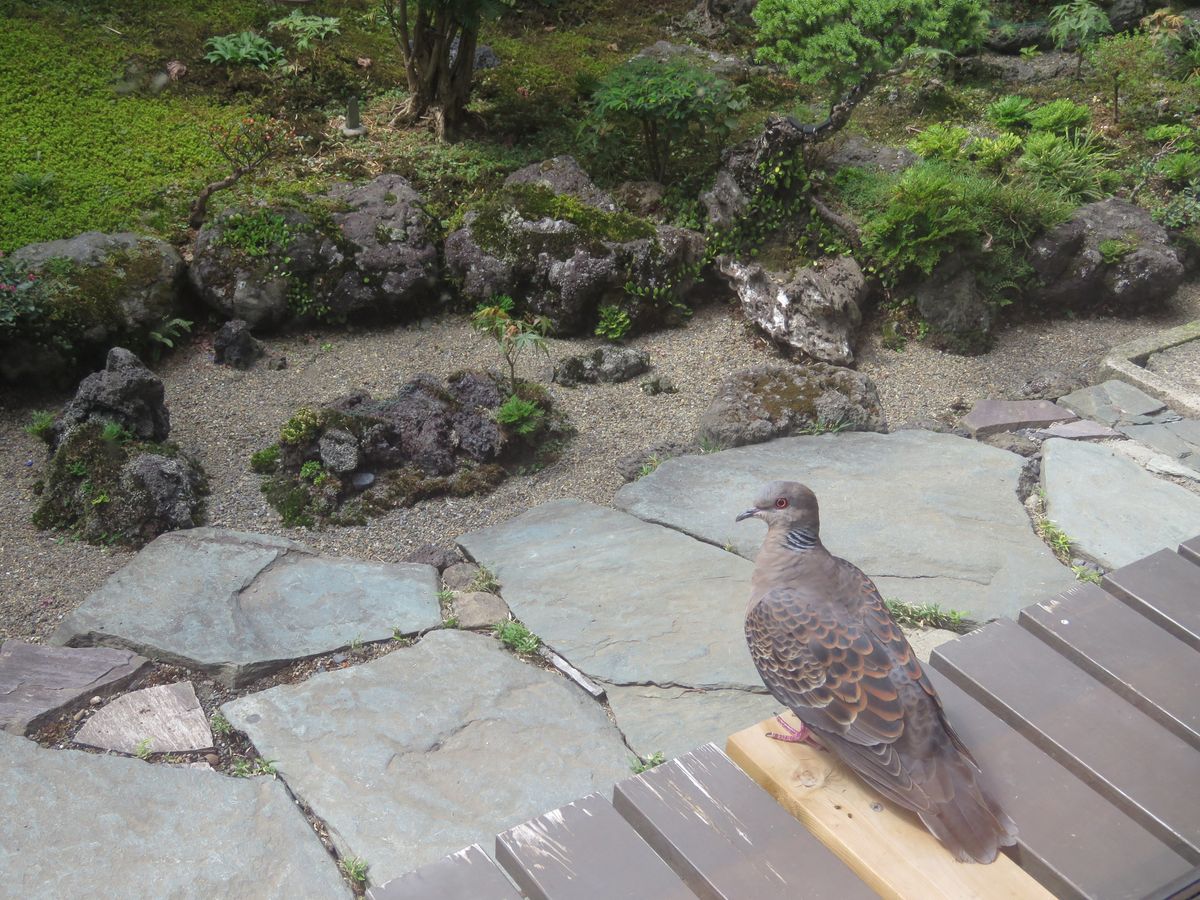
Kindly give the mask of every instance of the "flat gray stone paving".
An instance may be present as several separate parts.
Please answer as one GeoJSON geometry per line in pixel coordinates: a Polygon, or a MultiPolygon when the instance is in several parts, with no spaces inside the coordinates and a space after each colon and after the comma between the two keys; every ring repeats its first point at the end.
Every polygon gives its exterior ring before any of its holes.
{"type": "Polygon", "coordinates": [[[1167,409],[1166,404],[1135,387],[1117,379],[1111,379],[1100,384],[1082,388],[1059,399],[1058,403],[1085,418],[1113,426],[1144,424],[1178,418],[1167,409]]]}
{"type": "Polygon", "coordinates": [[[30,734],[58,714],[86,704],[93,696],[108,696],[124,687],[148,664],[148,660],[129,651],[109,648],[70,648],[48,647],[9,639],[0,646],[0,728],[16,734],[30,734]]]}
{"type": "Polygon", "coordinates": [[[712,454],[687,456],[666,461],[653,473],[620,489],[614,504],[649,522],[660,522],[753,559],[765,531],[758,521],[734,523],[735,515],[749,507],[762,485],[774,479],[799,480],[814,489],[821,503],[823,541],[830,551],[853,562],[874,579],[884,597],[963,610],[976,621],[1015,615],[1022,608],[1075,585],[1073,573],[1059,563],[1035,533],[1016,492],[1024,460],[1015,454],[951,435],[913,430],[885,435],[861,432],[787,438],[712,454]]]}
{"type": "Polygon", "coordinates": [[[643,758],[660,751],[669,759],[685,754],[710,741],[723,747],[728,736],[783,710],[783,705],[768,694],[737,690],[698,690],[676,687],[657,687],[652,685],[622,686],[605,684],[607,695],[618,724],[632,749],[643,758]]]}
{"type": "Polygon", "coordinates": [[[1046,517],[1063,529],[1077,551],[1109,569],[1122,566],[1200,534],[1200,497],[1183,488],[1150,475],[1131,460],[1103,446],[1051,438],[1043,444],[1042,482],[1046,495],[1046,517]]]}
{"type": "Polygon", "coordinates": [[[316,675],[301,684],[277,687],[227,703],[221,709],[234,726],[245,731],[263,756],[274,759],[289,787],[327,823],[331,839],[343,854],[361,857],[370,864],[370,881],[379,884],[549,810],[594,791],[609,791],[614,782],[629,775],[629,752],[601,706],[566,679],[516,658],[490,637],[455,631],[435,631],[416,644],[354,668],[316,675]]]}
{"type": "Polygon", "coordinates": [[[1200,394],[1200,338],[1189,341],[1152,354],[1148,359],[1146,367],[1152,371],[1182,385],[1190,392],[1200,394]]]}
{"type": "Polygon", "coordinates": [[[191,683],[186,681],[167,685],[158,685],[122,695],[95,712],[73,738],[76,743],[134,755],[143,748],[150,753],[183,752],[212,749],[213,738],[208,722],[191,683]]]}
{"type": "Polygon", "coordinates": [[[174,900],[333,898],[352,896],[328,854],[281,782],[268,778],[234,779],[212,772],[150,764],[137,760],[66,750],[47,750],[24,738],[0,732],[0,896],[15,898],[170,898],[174,900]]]}
{"type": "Polygon", "coordinates": [[[1075,414],[1049,400],[1006,400],[986,399],[978,402],[962,420],[961,425],[969,431],[975,438],[980,439],[995,434],[1022,428],[1047,426],[1056,423],[1069,422],[1078,418],[1075,414]]]}
{"type": "Polygon", "coordinates": [[[594,678],[617,684],[667,684],[717,688],[762,687],[744,641],[744,618],[752,566],[747,560],[682,534],[611,509],[576,500],[558,500],[532,509],[502,524],[461,536],[458,543],[471,557],[497,575],[501,594],[516,617],[571,663],[594,678]]]}
{"type": "Polygon", "coordinates": [[[344,648],[354,641],[387,640],[395,630],[409,634],[440,624],[436,570],[427,565],[378,563],[318,556],[298,543],[276,538],[215,528],[199,528],[162,535],[150,544],[67,617],[51,638],[53,644],[121,646],[153,658],[199,670],[230,686],[241,686],[294,660],[344,648]]]}

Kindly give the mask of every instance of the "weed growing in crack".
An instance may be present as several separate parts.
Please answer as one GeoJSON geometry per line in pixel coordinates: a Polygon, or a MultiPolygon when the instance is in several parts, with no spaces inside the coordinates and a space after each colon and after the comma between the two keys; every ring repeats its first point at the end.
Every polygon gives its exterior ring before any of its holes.
{"type": "Polygon", "coordinates": [[[353,883],[357,885],[363,885],[366,883],[369,865],[366,861],[359,857],[353,856],[340,859],[339,864],[345,876],[353,883]]]}
{"type": "Polygon", "coordinates": [[[145,738],[137,744],[134,752],[136,757],[141,760],[146,760],[151,756],[150,744],[151,742],[149,738],[145,738]]]}
{"type": "Polygon", "coordinates": [[[252,759],[239,755],[230,762],[230,774],[236,777],[246,778],[261,775],[269,775],[274,778],[277,774],[276,761],[257,757],[252,759]]]}
{"type": "Polygon", "coordinates": [[[1070,562],[1071,541],[1064,531],[1055,522],[1043,517],[1038,520],[1036,528],[1039,535],[1047,544],[1058,559],[1065,564],[1070,562]]]}
{"type": "Polygon", "coordinates": [[[494,593],[499,589],[500,585],[493,573],[485,567],[481,567],[467,589],[471,591],[494,593]]]}
{"type": "Polygon", "coordinates": [[[497,624],[494,629],[495,634],[506,647],[520,654],[534,654],[541,645],[540,638],[529,631],[522,623],[515,621],[505,621],[497,624]]]}
{"type": "Polygon", "coordinates": [[[1086,566],[1079,565],[1071,567],[1074,574],[1079,581],[1095,584],[1100,584],[1103,577],[1102,573],[1086,566]]]}
{"type": "Polygon", "coordinates": [[[211,730],[218,735],[229,735],[232,731],[232,725],[223,714],[218,710],[213,713],[210,719],[211,730]]]}
{"type": "Polygon", "coordinates": [[[634,774],[640,774],[658,766],[665,762],[665,756],[663,751],[657,751],[646,757],[632,757],[630,768],[634,774]]]}
{"type": "Polygon", "coordinates": [[[901,626],[927,628],[938,628],[953,631],[957,633],[967,633],[974,625],[962,611],[946,609],[935,603],[927,604],[912,604],[894,599],[886,599],[885,605],[895,621],[901,626]]]}

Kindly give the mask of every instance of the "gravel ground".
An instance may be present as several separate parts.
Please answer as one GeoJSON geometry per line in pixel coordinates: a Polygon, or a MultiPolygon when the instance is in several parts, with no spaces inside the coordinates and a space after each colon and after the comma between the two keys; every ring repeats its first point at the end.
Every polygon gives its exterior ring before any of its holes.
{"type": "MultiPolygon", "coordinates": [[[[425,542],[449,544],[458,534],[503,520],[550,499],[570,496],[606,505],[623,482],[618,459],[658,443],[689,439],[719,380],[730,371],[776,356],[768,344],[745,326],[733,308],[716,304],[699,311],[686,327],[638,338],[631,344],[649,352],[657,371],[675,380],[680,393],[647,397],[634,380],[623,384],[551,389],[557,401],[568,413],[579,431],[555,464],[535,474],[510,478],[488,497],[436,499],[374,519],[366,526],[312,531],[284,528],[258,491],[259,477],[248,472],[248,455],[275,440],[280,426],[298,406],[328,400],[358,388],[383,397],[420,371],[443,376],[461,368],[496,366],[499,357],[491,344],[472,332],[464,316],[453,316],[406,327],[271,339],[268,352],[287,356],[288,368],[276,371],[262,367],[243,373],[212,364],[210,336],[200,336],[161,366],[172,417],[172,439],[197,453],[210,477],[209,524],[287,536],[331,554],[395,562],[425,542]]],[[[1009,396],[1033,374],[1048,369],[1068,370],[1133,337],[1200,318],[1200,283],[1181,290],[1169,312],[1150,318],[1075,320],[1018,325],[1003,332],[990,354],[972,358],[949,356],[915,343],[899,353],[881,348],[877,328],[865,327],[860,367],[877,382],[889,421],[895,425],[913,417],[946,415],[957,402],[1009,396]]],[[[42,444],[22,431],[32,410],[60,406],[69,395],[9,395],[0,398],[0,638],[43,639],[65,615],[131,557],[127,551],[96,547],[32,528],[33,488],[45,458],[42,444]]],[[[554,358],[581,350],[581,342],[551,341],[554,358]]],[[[549,368],[544,359],[524,371],[548,381],[549,368]]]]}

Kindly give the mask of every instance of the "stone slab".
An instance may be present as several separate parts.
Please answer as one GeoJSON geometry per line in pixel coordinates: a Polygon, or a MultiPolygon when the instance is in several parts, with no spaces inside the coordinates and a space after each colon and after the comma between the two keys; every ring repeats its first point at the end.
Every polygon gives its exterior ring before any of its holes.
{"type": "Polygon", "coordinates": [[[98,710],[89,718],[73,739],[76,743],[129,754],[137,753],[141,747],[152,753],[185,752],[212,749],[213,739],[207,718],[197,698],[191,682],[185,681],[172,684],[156,686],[122,695],[98,710]]]}
{"type": "Polygon", "coordinates": [[[163,535],[151,543],[67,617],[51,638],[54,644],[122,646],[153,658],[199,670],[230,686],[240,686],[296,660],[347,647],[353,642],[389,639],[395,630],[409,634],[440,624],[436,570],[426,565],[377,563],[318,556],[300,544],[276,538],[216,528],[199,528],[163,535]]]}
{"type": "Polygon", "coordinates": [[[1146,368],[1170,381],[1180,384],[1192,394],[1200,394],[1200,339],[1195,339],[1154,353],[1147,359],[1146,368]]]}
{"type": "Polygon", "coordinates": [[[281,782],[269,778],[235,779],[211,772],[148,764],[138,760],[66,750],[47,750],[24,738],[0,732],[0,890],[3,897],[203,898],[207,900],[292,900],[299,897],[348,898],[352,896],[332,860],[281,782]]]}
{"type": "Polygon", "coordinates": [[[1178,378],[1177,366],[1195,355],[1200,344],[1200,319],[1172,329],[1143,336],[1112,349],[1103,361],[1102,371],[1113,378],[1119,378],[1164,401],[1173,409],[1188,416],[1200,418],[1200,390],[1194,382],[1197,377],[1193,372],[1192,378],[1178,378]],[[1178,347],[1181,353],[1168,356],[1156,365],[1154,357],[1178,347]]]}
{"type": "Polygon", "coordinates": [[[765,533],[760,522],[734,523],[735,516],[749,506],[764,483],[775,479],[798,480],[812,487],[822,504],[822,539],[831,552],[850,560],[872,577],[885,597],[961,610],[977,622],[1015,614],[1023,607],[1072,586],[1076,580],[1035,534],[1016,493],[1024,460],[1015,454],[952,435],[913,430],[890,434],[848,433],[788,438],[713,454],[679,457],[665,462],[653,473],[620,489],[614,504],[648,521],[666,524],[752,559],[765,533]]]}
{"type": "Polygon", "coordinates": [[[748,561],[682,534],[608,508],[574,500],[559,500],[539,506],[502,524],[467,534],[458,539],[466,553],[496,574],[502,594],[515,616],[560,654],[591,677],[615,684],[664,684],[717,688],[759,688],[763,685],[751,661],[744,639],[744,616],[752,568],[748,561]]]}
{"type": "Polygon", "coordinates": [[[109,648],[58,648],[7,640],[0,647],[0,729],[23,735],[31,734],[55,717],[85,704],[94,696],[106,697],[122,689],[148,664],[148,660],[129,651],[109,648]]]}
{"type": "Polygon", "coordinates": [[[679,757],[710,741],[722,744],[729,735],[782,711],[784,707],[769,694],[735,690],[716,690],[706,691],[676,687],[659,687],[651,685],[621,686],[605,684],[611,708],[630,747],[643,759],[661,751],[667,760],[679,757]]]}
{"type": "Polygon", "coordinates": [[[1037,435],[1042,438],[1056,437],[1077,440],[1091,440],[1115,438],[1120,438],[1120,432],[1108,426],[1085,419],[1078,419],[1072,422],[1059,423],[1037,431],[1037,435]]]}
{"type": "Polygon", "coordinates": [[[455,595],[452,602],[453,615],[457,620],[459,628],[469,629],[490,627],[509,618],[509,608],[503,599],[495,594],[487,592],[469,592],[455,595]]]}
{"type": "Polygon", "coordinates": [[[1059,399],[1059,404],[1084,418],[1095,420],[1111,426],[1121,426],[1133,424],[1147,424],[1167,412],[1166,404],[1135,387],[1119,380],[1112,379],[1101,384],[1082,388],[1059,399]]]}
{"type": "Polygon", "coordinates": [[[293,792],[327,823],[330,837],[341,853],[368,860],[373,883],[383,883],[477,841],[486,843],[500,830],[593,791],[609,790],[613,782],[628,775],[628,751],[603,708],[566,679],[515,658],[490,637],[448,630],[431,632],[414,645],[353,668],[315,675],[304,683],[277,687],[224,704],[222,711],[234,726],[246,732],[261,754],[272,759],[293,792]]]}
{"type": "Polygon", "coordinates": [[[1042,481],[1046,496],[1046,516],[1064,530],[1076,552],[1110,569],[1131,563],[1165,547],[1170,548],[1200,532],[1200,497],[1181,487],[1154,477],[1130,460],[1103,446],[1052,438],[1043,444],[1042,481]]]}
{"type": "Polygon", "coordinates": [[[978,402],[962,420],[961,425],[969,431],[973,437],[979,439],[995,434],[1024,428],[1037,427],[1072,421],[1078,418],[1073,412],[1049,400],[1005,400],[988,399],[978,402]]]}

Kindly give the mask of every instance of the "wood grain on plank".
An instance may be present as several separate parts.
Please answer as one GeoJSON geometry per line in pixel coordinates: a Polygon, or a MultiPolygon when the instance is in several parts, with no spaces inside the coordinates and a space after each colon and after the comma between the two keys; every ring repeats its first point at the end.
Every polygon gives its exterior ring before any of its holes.
{"type": "Polygon", "coordinates": [[[772,718],[730,736],[726,752],[747,774],[774,797],[882,897],[912,900],[1003,900],[1007,898],[1048,898],[1053,896],[1004,855],[988,866],[958,863],[912,814],[883,799],[828,753],[808,746],[778,742],[765,736],[779,727],[772,718]]]}
{"type": "Polygon", "coordinates": [[[1200,749],[1200,653],[1125,605],[1098,586],[1084,584],[1047,601],[1023,609],[1018,620],[1028,631],[1183,739],[1200,749]]]}
{"type": "Polygon", "coordinates": [[[519,888],[532,900],[695,900],[695,895],[602,796],[594,793],[501,833],[496,840],[496,858],[519,888]]]}
{"type": "Polygon", "coordinates": [[[520,895],[477,843],[367,891],[368,900],[521,900],[520,895]]]}
{"type": "Polygon", "coordinates": [[[1018,825],[1019,835],[1014,859],[1054,895],[1065,900],[1092,898],[1108,900],[1139,900],[1149,890],[1189,871],[1190,863],[961,690],[936,670],[928,672],[941,698],[949,721],[977,759],[993,796],[1018,825]]]}
{"type": "Polygon", "coordinates": [[[1163,550],[1107,574],[1102,583],[1106,590],[1195,649],[1200,650],[1200,567],[1190,562],[1171,550],[1163,550]]]}
{"type": "Polygon", "coordinates": [[[811,900],[854,900],[878,896],[767,793],[754,783],[714,744],[707,745],[614,786],[614,807],[702,900],[744,900],[749,897],[802,896],[811,900]]]}
{"type": "Polygon", "coordinates": [[[1193,863],[1200,862],[1200,753],[1012,621],[1001,619],[937,648],[932,655],[931,665],[1047,753],[1193,863]]]}

